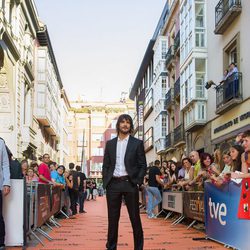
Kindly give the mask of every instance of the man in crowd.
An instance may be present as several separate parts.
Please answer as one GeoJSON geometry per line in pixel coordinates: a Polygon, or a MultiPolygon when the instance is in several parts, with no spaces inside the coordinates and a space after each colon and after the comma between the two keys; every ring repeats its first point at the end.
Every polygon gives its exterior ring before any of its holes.
{"type": "Polygon", "coordinates": [[[50,158],[49,154],[45,153],[42,157],[42,162],[39,166],[38,170],[39,176],[39,182],[47,184],[53,184],[51,180],[51,175],[50,171],[49,166],[48,166],[50,162],[50,158]]]}
{"type": "Polygon", "coordinates": [[[80,178],[77,172],[77,171],[74,170],[75,164],[73,163],[69,163],[70,174],[71,173],[73,177],[73,186],[70,190],[69,188],[69,193],[71,204],[72,215],[76,215],[77,213],[77,209],[78,193],[80,181],[80,178]]]}
{"type": "Polygon", "coordinates": [[[124,197],[133,230],[134,242],[134,250],[142,250],[144,241],[139,208],[139,193],[138,186],[142,184],[146,170],[146,160],[143,142],[130,135],[133,133],[133,122],[131,116],[124,114],[119,116],[116,126],[118,136],[107,142],[104,157],[102,173],[103,179],[103,186],[107,189],[106,198],[107,196],[108,214],[108,238],[106,246],[108,250],[117,250],[118,233],[118,229],[122,199],[124,197]]]}
{"type": "Polygon", "coordinates": [[[190,154],[189,158],[190,158],[194,166],[194,177],[195,179],[198,175],[199,170],[200,171],[201,166],[199,154],[197,151],[192,151],[190,154]]]}
{"type": "Polygon", "coordinates": [[[86,198],[87,191],[86,190],[86,177],[84,173],[82,171],[81,173],[81,168],[80,166],[76,166],[76,169],[78,173],[79,179],[80,177],[79,192],[79,213],[86,213],[86,211],[84,209],[84,201],[86,198]]]}
{"type": "Polygon", "coordinates": [[[10,190],[10,173],[9,160],[6,149],[4,141],[1,138],[0,140],[0,250],[4,249],[5,247],[4,243],[5,237],[5,226],[3,217],[2,212],[3,203],[2,196],[3,195],[5,196],[9,194],[10,190]]]}
{"type": "Polygon", "coordinates": [[[148,194],[148,199],[147,210],[148,218],[156,218],[156,217],[153,212],[155,208],[162,200],[161,194],[158,187],[160,186],[164,187],[164,183],[162,182],[160,178],[161,174],[160,169],[160,162],[161,161],[157,160],[154,162],[154,166],[149,169],[149,177],[147,190],[148,194]]]}

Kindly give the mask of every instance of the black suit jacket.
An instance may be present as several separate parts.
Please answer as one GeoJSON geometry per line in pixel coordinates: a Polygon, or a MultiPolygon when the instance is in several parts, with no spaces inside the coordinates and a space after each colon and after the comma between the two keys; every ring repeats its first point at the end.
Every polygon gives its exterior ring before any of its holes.
{"type": "MultiPolygon", "coordinates": [[[[130,136],[128,142],[124,161],[126,170],[129,176],[131,181],[135,184],[141,185],[143,183],[143,179],[145,175],[147,166],[145,154],[143,141],[130,136]]],[[[117,142],[118,138],[117,137],[107,142],[105,150],[102,170],[103,182],[103,186],[105,189],[108,185],[113,175],[116,163],[116,152],[117,142]]]]}

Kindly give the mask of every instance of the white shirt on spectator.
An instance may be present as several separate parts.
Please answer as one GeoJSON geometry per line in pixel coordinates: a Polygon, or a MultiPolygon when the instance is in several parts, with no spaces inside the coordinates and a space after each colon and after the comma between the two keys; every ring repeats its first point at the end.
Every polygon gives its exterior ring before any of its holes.
{"type": "Polygon", "coordinates": [[[129,134],[125,139],[121,139],[120,140],[119,135],[117,140],[116,155],[116,162],[115,169],[113,175],[117,177],[125,176],[128,175],[127,170],[126,172],[125,164],[124,160],[126,151],[129,138],[129,134]]]}

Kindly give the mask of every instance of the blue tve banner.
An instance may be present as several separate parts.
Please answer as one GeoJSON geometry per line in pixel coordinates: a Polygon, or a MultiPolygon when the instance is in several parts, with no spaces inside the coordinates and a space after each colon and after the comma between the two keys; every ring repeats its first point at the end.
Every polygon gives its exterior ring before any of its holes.
{"type": "Polygon", "coordinates": [[[207,237],[216,241],[226,244],[235,248],[244,250],[246,249],[250,249],[250,227],[249,206],[250,196],[248,192],[247,193],[249,197],[246,196],[244,187],[243,190],[241,185],[238,185],[233,182],[229,182],[231,183],[226,184],[219,188],[210,183],[205,183],[205,221],[206,231],[207,237]],[[242,213],[246,215],[243,220],[242,213]]]}

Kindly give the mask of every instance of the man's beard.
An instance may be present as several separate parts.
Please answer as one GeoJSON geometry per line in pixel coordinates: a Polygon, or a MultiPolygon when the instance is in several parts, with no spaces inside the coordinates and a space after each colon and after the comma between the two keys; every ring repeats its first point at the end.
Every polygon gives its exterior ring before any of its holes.
{"type": "Polygon", "coordinates": [[[130,130],[123,131],[123,130],[119,128],[119,133],[126,135],[130,134],[130,130]]]}

